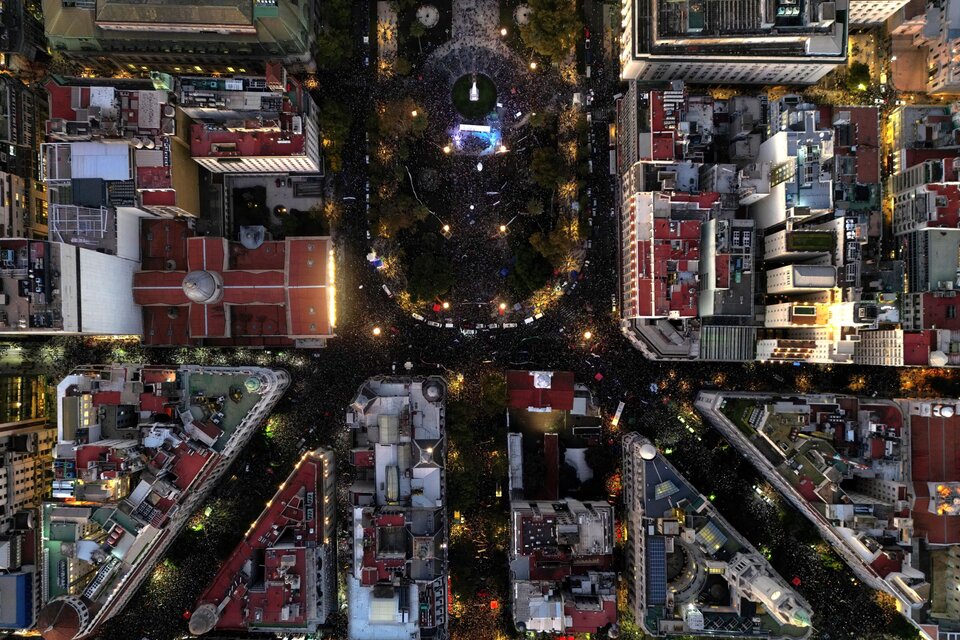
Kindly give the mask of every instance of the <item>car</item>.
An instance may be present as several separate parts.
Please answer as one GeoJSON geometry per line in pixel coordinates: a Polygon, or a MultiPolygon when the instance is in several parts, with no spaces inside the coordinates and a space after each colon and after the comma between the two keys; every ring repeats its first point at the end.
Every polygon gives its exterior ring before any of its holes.
{"type": "Polygon", "coordinates": [[[501,326],[505,329],[510,329],[517,328],[518,324],[514,323],[510,322],[512,323],[505,323],[501,326]]]}
{"type": "Polygon", "coordinates": [[[413,312],[412,317],[416,320],[422,322],[426,319],[421,315],[413,312]]]}
{"type": "Polygon", "coordinates": [[[461,332],[465,335],[470,336],[474,336],[478,332],[474,329],[461,329],[461,332]]]}
{"type": "Polygon", "coordinates": [[[429,326],[438,328],[441,327],[441,323],[431,320],[427,321],[427,323],[429,326]]]}
{"type": "Polygon", "coordinates": [[[393,295],[391,291],[386,284],[383,284],[382,287],[383,290],[389,298],[393,298],[393,295]]]}
{"type": "Polygon", "coordinates": [[[534,322],[534,318],[532,317],[528,317],[524,319],[524,324],[529,325],[533,323],[534,322]]]}
{"type": "Polygon", "coordinates": [[[446,328],[450,329],[454,328],[454,323],[452,322],[447,322],[444,324],[444,328],[446,328]]]}

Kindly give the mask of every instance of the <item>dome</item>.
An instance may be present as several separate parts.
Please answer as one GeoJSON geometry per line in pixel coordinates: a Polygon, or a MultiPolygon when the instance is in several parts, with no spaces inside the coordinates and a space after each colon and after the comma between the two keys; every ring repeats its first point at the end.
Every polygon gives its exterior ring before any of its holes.
{"type": "Polygon", "coordinates": [[[73,640],[79,633],[81,626],[81,615],[68,599],[55,599],[41,609],[37,619],[37,628],[40,632],[44,640],[73,640]]]}
{"type": "Polygon", "coordinates": [[[442,399],[443,393],[442,385],[435,380],[429,380],[424,382],[422,388],[424,396],[429,402],[438,402],[442,399]]]}
{"type": "Polygon", "coordinates": [[[192,635],[202,635],[207,633],[213,629],[219,621],[219,617],[216,606],[210,603],[206,603],[197,608],[193,613],[189,622],[189,630],[192,635]]]}
{"type": "Polygon", "coordinates": [[[657,454],[657,450],[653,444],[648,442],[640,446],[639,452],[642,459],[649,461],[655,459],[657,454]]]}
{"type": "Polygon", "coordinates": [[[183,291],[190,301],[199,304],[212,304],[218,302],[222,296],[223,283],[219,275],[213,272],[201,270],[189,272],[185,277],[182,284],[183,291]]]}

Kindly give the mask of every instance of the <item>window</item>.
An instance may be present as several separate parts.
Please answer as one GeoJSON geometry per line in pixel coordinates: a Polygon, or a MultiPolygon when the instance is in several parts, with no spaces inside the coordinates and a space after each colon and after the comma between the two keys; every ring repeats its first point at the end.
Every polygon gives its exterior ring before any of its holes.
{"type": "Polygon", "coordinates": [[[956,305],[948,305],[946,308],[946,318],[952,319],[957,317],[956,309],[956,305]]]}

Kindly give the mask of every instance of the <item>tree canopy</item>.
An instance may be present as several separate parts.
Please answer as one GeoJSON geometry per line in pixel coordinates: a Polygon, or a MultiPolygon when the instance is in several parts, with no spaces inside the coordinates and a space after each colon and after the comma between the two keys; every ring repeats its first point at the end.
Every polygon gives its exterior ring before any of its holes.
{"type": "Polygon", "coordinates": [[[449,291],[455,280],[452,266],[447,258],[430,253],[422,253],[413,261],[408,272],[408,291],[414,298],[422,300],[430,300],[438,297],[449,291]]]}
{"type": "Polygon", "coordinates": [[[539,186],[548,190],[554,190],[565,178],[565,166],[559,154],[555,148],[545,147],[534,150],[531,161],[531,169],[533,181],[539,186]]]}
{"type": "Polygon", "coordinates": [[[529,23],[520,27],[520,33],[524,43],[537,53],[557,61],[565,59],[573,50],[578,34],[582,31],[583,25],[573,0],[528,0],[531,11],[529,23]]]}
{"type": "Polygon", "coordinates": [[[342,167],[342,150],[349,132],[352,120],[350,112],[339,103],[325,98],[320,105],[320,119],[322,127],[323,144],[327,168],[334,172],[339,172],[342,167]]]}
{"type": "Polygon", "coordinates": [[[410,196],[401,192],[380,204],[378,219],[380,230],[385,237],[394,237],[401,231],[412,227],[429,216],[429,210],[410,196]]]}
{"type": "Polygon", "coordinates": [[[426,111],[410,97],[400,99],[387,102],[378,110],[377,123],[379,131],[382,136],[400,139],[415,138],[421,137],[427,129],[428,119],[426,111]]]}

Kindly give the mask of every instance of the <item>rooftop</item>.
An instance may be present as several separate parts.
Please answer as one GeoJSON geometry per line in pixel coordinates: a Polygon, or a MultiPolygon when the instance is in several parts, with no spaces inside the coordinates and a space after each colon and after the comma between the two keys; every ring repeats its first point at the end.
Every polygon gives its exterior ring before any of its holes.
{"type": "Polygon", "coordinates": [[[445,386],[439,378],[380,377],[364,382],[346,415],[353,439],[354,481],[349,490],[353,507],[352,568],[348,581],[350,637],[356,640],[402,640],[418,634],[424,639],[441,636],[447,625],[446,527],[445,506],[445,386]]]}
{"type": "Polygon", "coordinates": [[[54,464],[54,495],[68,502],[43,505],[42,542],[45,552],[43,601],[47,602],[68,592],[80,594],[100,606],[92,613],[94,627],[116,613],[120,602],[116,595],[138,587],[213,483],[234,453],[238,452],[286,387],[286,375],[263,369],[208,368],[202,373],[192,365],[172,368],[122,364],[82,368],[58,383],[58,442],[54,464]],[[195,425],[206,419],[218,425],[215,438],[195,425]],[[206,395],[205,391],[216,392],[220,383],[222,395],[206,395]]]}
{"type": "Polygon", "coordinates": [[[134,301],[144,309],[144,340],[149,344],[191,344],[200,339],[213,340],[213,344],[288,344],[294,340],[320,340],[334,335],[335,303],[332,244],[329,237],[288,238],[283,241],[263,241],[253,248],[221,238],[195,237],[183,220],[143,220],[141,232],[142,271],[134,276],[134,301]]]}
{"type": "Polygon", "coordinates": [[[328,452],[318,450],[305,455],[248,531],[243,541],[237,546],[198,600],[198,607],[209,604],[218,608],[219,619],[214,628],[220,630],[302,629],[311,632],[324,622],[323,613],[329,611],[330,603],[318,605],[318,600],[330,600],[335,596],[324,583],[316,584],[318,575],[336,570],[325,565],[332,562],[331,534],[334,526],[328,515],[332,492],[323,490],[333,484],[327,479],[332,461],[328,452]]]}

